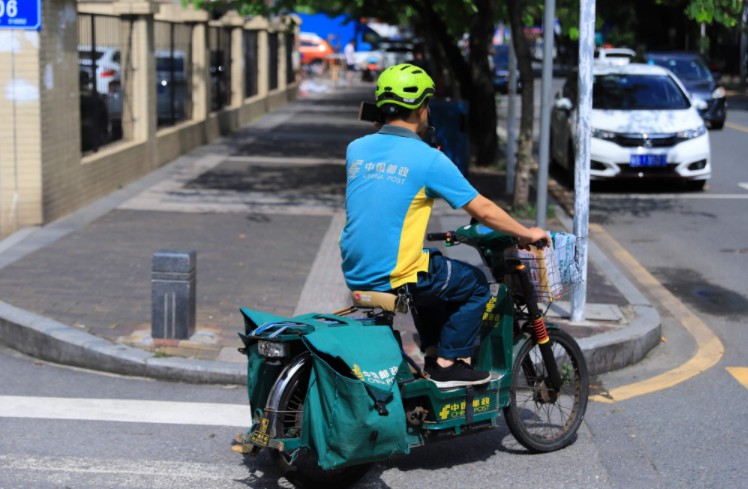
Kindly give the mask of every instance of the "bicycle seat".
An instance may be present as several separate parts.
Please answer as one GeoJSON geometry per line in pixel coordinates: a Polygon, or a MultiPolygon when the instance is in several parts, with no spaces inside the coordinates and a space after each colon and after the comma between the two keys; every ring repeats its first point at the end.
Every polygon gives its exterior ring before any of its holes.
{"type": "Polygon", "coordinates": [[[379,308],[385,311],[394,312],[408,312],[407,304],[401,304],[398,295],[386,292],[370,291],[353,291],[351,294],[353,302],[356,307],[373,308],[379,308]]]}

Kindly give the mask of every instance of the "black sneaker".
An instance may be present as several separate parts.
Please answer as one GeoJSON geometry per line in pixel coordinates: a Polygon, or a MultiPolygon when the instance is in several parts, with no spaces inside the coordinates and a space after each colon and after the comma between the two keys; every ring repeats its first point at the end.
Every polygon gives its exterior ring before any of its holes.
{"type": "Polygon", "coordinates": [[[437,357],[425,356],[424,359],[424,370],[427,371],[433,368],[433,367],[437,362],[437,357]]]}
{"type": "Polygon", "coordinates": [[[425,370],[430,376],[430,380],[436,384],[440,389],[483,384],[489,382],[491,378],[490,372],[481,371],[475,370],[465,363],[460,361],[457,361],[448,367],[440,367],[437,362],[430,363],[426,365],[425,370]]]}

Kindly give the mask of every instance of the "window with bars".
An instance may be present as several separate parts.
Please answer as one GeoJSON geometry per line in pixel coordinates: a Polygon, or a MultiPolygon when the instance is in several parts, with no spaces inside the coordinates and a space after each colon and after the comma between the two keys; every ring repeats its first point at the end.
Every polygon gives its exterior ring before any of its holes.
{"type": "Polygon", "coordinates": [[[245,91],[245,97],[249,98],[258,94],[258,61],[259,57],[258,40],[258,31],[244,31],[244,59],[245,91]]]}
{"type": "Polygon", "coordinates": [[[210,62],[209,66],[210,76],[211,110],[216,111],[230,104],[231,92],[231,75],[230,71],[231,51],[231,44],[230,29],[217,27],[209,27],[209,42],[210,62]]]}
{"type": "Polygon", "coordinates": [[[287,33],[285,36],[285,42],[286,46],[285,55],[286,77],[286,83],[291,84],[295,82],[294,60],[296,39],[294,33],[287,33]]]}
{"type": "Polygon", "coordinates": [[[88,14],[78,14],[78,56],[80,103],[81,149],[83,154],[91,153],[127,137],[131,133],[132,125],[131,111],[122,109],[127,108],[128,94],[123,59],[123,51],[121,29],[122,22],[119,17],[88,14]]]}
{"type": "Polygon", "coordinates": [[[278,88],[278,59],[279,37],[277,33],[268,33],[268,56],[269,90],[274,90],[278,88]]]}
{"type": "Polygon", "coordinates": [[[169,22],[155,21],[154,26],[155,68],[156,72],[156,102],[157,122],[159,127],[169,126],[192,118],[192,62],[192,26],[185,24],[180,24],[169,22]]]}

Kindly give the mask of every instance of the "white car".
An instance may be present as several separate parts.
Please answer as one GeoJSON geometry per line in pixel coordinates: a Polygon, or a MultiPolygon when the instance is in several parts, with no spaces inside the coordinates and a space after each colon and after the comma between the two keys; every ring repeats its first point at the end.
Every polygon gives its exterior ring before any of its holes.
{"type": "MultiPolygon", "coordinates": [[[[691,188],[702,189],[711,176],[710,145],[707,131],[697,109],[698,101],[693,101],[675,75],[665,68],[642,64],[608,65],[596,64],[593,69],[593,106],[591,116],[590,178],[594,180],[655,178],[685,180],[691,188]]],[[[573,173],[576,150],[574,144],[577,116],[577,76],[575,72],[567,80],[561,92],[557,95],[551,115],[551,159],[573,173]]]]}
{"type": "Polygon", "coordinates": [[[636,57],[636,51],[626,48],[600,48],[595,50],[594,55],[594,59],[596,63],[605,64],[623,65],[628,64],[636,57]]]}
{"type": "Polygon", "coordinates": [[[121,83],[121,53],[119,47],[105,46],[96,46],[95,51],[88,45],[78,45],[79,69],[88,73],[89,79],[93,80],[92,74],[95,65],[95,88],[97,92],[106,98],[109,124],[111,126],[108,130],[114,140],[122,138],[122,117],[123,97],[121,83]]]}

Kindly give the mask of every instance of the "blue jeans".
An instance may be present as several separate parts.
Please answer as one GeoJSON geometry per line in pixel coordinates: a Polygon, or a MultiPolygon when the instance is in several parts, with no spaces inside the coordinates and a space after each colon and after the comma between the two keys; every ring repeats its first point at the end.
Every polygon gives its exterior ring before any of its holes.
{"type": "Polygon", "coordinates": [[[490,298],[490,292],[487,279],[481,270],[469,264],[444,257],[438,250],[432,249],[430,253],[429,268],[428,273],[419,273],[417,284],[409,284],[415,308],[413,312],[414,323],[419,334],[422,351],[431,346],[437,346],[437,356],[445,358],[464,358],[472,356],[479,343],[479,332],[486,305],[490,298]]]}

